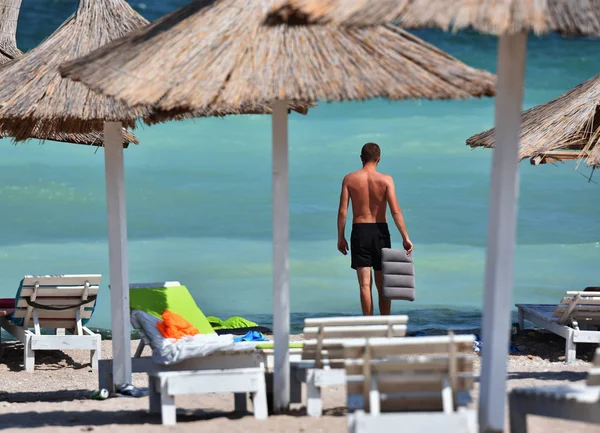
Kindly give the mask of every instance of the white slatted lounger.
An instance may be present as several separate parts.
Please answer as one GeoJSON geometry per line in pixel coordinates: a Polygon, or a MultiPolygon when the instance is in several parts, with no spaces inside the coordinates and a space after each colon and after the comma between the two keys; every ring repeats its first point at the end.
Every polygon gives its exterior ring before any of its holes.
{"type": "Polygon", "coordinates": [[[407,433],[440,432],[449,433],[477,433],[477,418],[475,410],[466,408],[474,381],[473,366],[473,349],[474,335],[432,337],[409,337],[402,339],[361,339],[344,343],[344,353],[346,370],[348,418],[348,432],[353,433],[374,433],[400,431],[407,433]]]}
{"type": "Polygon", "coordinates": [[[567,364],[576,360],[576,343],[600,343],[600,292],[567,291],[559,305],[536,304],[517,304],[520,328],[524,330],[524,320],[529,321],[538,326],[565,338],[565,356],[567,364]]]}
{"type": "Polygon", "coordinates": [[[83,323],[91,317],[96,301],[101,275],[86,275],[34,276],[25,276],[22,281],[12,318],[0,317],[0,326],[24,344],[24,367],[27,372],[34,372],[35,350],[71,350],[78,349],[91,351],[91,365],[94,369],[98,368],[98,361],[101,356],[101,336],[90,331],[83,323]],[[41,329],[53,329],[57,335],[41,335],[41,329]],[[62,335],[65,329],[70,330],[71,334],[62,335]]]}
{"type": "Polygon", "coordinates": [[[594,363],[588,375],[587,384],[583,386],[557,386],[526,388],[516,388],[509,395],[509,404],[511,433],[527,433],[527,415],[534,415],[600,424],[600,349],[598,349],[595,356],[594,363]]]}
{"type": "Polygon", "coordinates": [[[331,386],[345,386],[345,375],[342,343],[348,339],[363,337],[404,337],[406,334],[408,318],[405,314],[400,316],[374,316],[340,317],[305,319],[304,337],[305,339],[302,351],[302,362],[292,364],[297,368],[300,375],[299,379],[307,383],[307,412],[309,416],[318,417],[322,415],[322,407],[321,388],[331,386]]]}
{"type": "MultiPolygon", "coordinates": [[[[194,356],[189,354],[180,360],[170,360],[168,364],[156,364],[150,357],[144,369],[149,379],[149,409],[151,413],[160,413],[163,425],[176,425],[176,415],[175,396],[185,394],[224,393],[229,392],[234,394],[235,412],[246,412],[247,394],[253,394],[254,415],[256,419],[266,419],[268,415],[267,396],[265,375],[266,355],[261,351],[255,349],[252,345],[240,343],[238,347],[218,349],[211,354],[194,356]]],[[[160,359],[161,349],[165,340],[156,327],[158,319],[143,311],[132,311],[132,324],[139,330],[140,335],[153,350],[153,355],[160,359]]]]}

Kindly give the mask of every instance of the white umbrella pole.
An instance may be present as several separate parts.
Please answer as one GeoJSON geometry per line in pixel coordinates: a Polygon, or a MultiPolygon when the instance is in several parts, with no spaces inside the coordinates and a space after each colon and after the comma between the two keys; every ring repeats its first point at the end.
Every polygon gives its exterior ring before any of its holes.
{"type": "Polygon", "coordinates": [[[504,35],[500,37],[498,52],[498,77],[495,116],[495,147],[493,151],[492,172],[488,227],[486,270],[482,333],[482,362],[479,419],[480,431],[484,433],[499,432],[504,431],[508,347],[510,339],[512,300],[512,294],[514,282],[514,256],[517,220],[519,143],[524,80],[527,35],[523,32],[515,35],[504,35]]]}
{"type": "Polygon", "coordinates": [[[124,169],[122,127],[121,122],[105,122],[104,127],[105,163],[108,225],[109,260],[110,272],[111,321],[113,356],[113,385],[119,385],[132,382],[130,338],[129,291],[128,261],[124,169]]]}
{"type": "Polygon", "coordinates": [[[272,141],[273,145],[272,162],[273,226],[273,316],[274,338],[274,410],[279,411],[287,409],[289,405],[290,395],[289,335],[290,308],[289,295],[289,183],[288,160],[288,114],[286,101],[277,101],[273,103],[272,126],[272,141]]]}

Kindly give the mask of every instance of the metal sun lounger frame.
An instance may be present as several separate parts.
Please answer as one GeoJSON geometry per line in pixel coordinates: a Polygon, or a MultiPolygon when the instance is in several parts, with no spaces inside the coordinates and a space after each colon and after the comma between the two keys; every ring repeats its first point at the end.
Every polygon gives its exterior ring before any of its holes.
{"type": "Polygon", "coordinates": [[[15,301],[14,319],[23,319],[23,325],[18,325],[6,317],[0,317],[0,326],[24,344],[24,369],[28,372],[33,372],[35,364],[35,352],[39,350],[91,350],[91,367],[96,370],[101,354],[101,336],[90,331],[82,322],[91,317],[99,289],[101,274],[85,275],[28,276],[24,277],[19,296],[15,301]],[[41,329],[54,329],[56,335],[41,334],[41,329]],[[73,335],[65,334],[65,329],[70,330],[73,335]]]}
{"type": "Polygon", "coordinates": [[[516,304],[520,329],[525,329],[523,324],[526,320],[541,328],[546,329],[560,336],[565,338],[565,359],[568,364],[576,360],[576,343],[600,343],[600,292],[568,291],[562,299],[560,305],[536,304],[516,304]]]}

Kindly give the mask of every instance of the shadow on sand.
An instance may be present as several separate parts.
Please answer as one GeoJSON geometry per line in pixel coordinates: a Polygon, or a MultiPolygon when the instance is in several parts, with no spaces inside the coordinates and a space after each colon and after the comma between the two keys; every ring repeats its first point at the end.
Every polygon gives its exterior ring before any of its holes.
{"type": "MultiPolygon", "coordinates": [[[[144,410],[128,410],[106,411],[95,410],[87,411],[76,411],[53,410],[45,412],[21,412],[0,414],[0,425],[4,428],[37,428],[47,426],[76,427],[97,427],[115,424],[123,425],[140,424],[161,424],[161,418],[159,414],[151,414],[144,410]]],[[[177,409],[177,424],[222,418],[233,420],[240,419],[246,416],[252,416],[251,412],[243,414],[238,413],[206,410],[193,410],[177,409]]],[[[343,416],[347,413],[345,408],[334,408],[324,411],[324,415],[337,416],[343,416]]],[[[303,417],[307,416],[305,410],[290,410],[284,415],[303,417]]]]}
{"type": "MultiPolygon", "coordinates": [[[[79,369],[90,368],[90,363],[83,364],[76,362],[62,351],[55,350],[43,351],[36,351],[35,356],[35,368],[49,371],[67,368],[79,369]]],[[[23,363],[24,349],[22,343],[14,341],[2,342],[2,348],[0,354],[0,363],[6,364],[11,371],[24,371],[23,363]]]]}

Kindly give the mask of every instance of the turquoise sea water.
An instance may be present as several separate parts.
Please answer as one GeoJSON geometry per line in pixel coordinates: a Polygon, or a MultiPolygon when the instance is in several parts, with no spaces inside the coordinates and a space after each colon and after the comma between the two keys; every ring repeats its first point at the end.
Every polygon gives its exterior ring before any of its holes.
{"type": "MultiPolygon", "coordinates": [[[[416,303],[393,303],[393,313],[410,312],[412,329],[478,326],[483,289],[491,151],[468,149],[464,139],[493,125],[493,100],[434,102],[423,101],[322,104],[305,116],[290,116],[291,224],[291,304],[293,325],[297,330],[305,316],[326,314],[356,314],[360,312],[356,279],[347,259],[336,251],[336,214],[341,178],[359,167],[359,152],[363,142],[377,141],[382,147],[381,171],[394,175],[400,201],[415,248],[414,254],[418,283],[416,303]]],[[[271,324],[271,155],[270,116],[244,116],[170,123],[136,130],[141,143],[126,150],[126,169],[130,272],[131,282],[178,280],[188,286],[205,313],[224,317],[238,313],[271,324]]],[[[110,327],[106,214],[103,151],[69,144],[31,142],[15,146],[3,139],[0,147],[0,297],[12,297],[23,274],[103,273],[102,291],[91,326],[110,327]]],[[[600,284],[598,265],[600,257],[600,186],[585,179],[591,171],[574,163],[533,167],[526,160],[521,166],[521,188],[514,299],[518,302],[556,302],[564,290],[600,284]]],[[[529,40],[525,108],[547,101],[600,72],[599,40],[563,40],[554,36],[529,40]]],[[[76,0],[24,0],[17,39],[22,50],[30,49],[51,33],[75,8],[76,0]]],[[[468,32],[452,35],[434,31],[420,31],[416,34],[472,65],[495,71],[496,39],[468,32]]],[[[130,2],[151,21],[187,2],[183,0],[130,2]]],[[[393,229],[392,242],[399,246],[400,236],[393,229]]]]}

